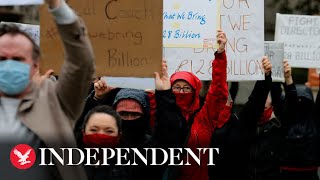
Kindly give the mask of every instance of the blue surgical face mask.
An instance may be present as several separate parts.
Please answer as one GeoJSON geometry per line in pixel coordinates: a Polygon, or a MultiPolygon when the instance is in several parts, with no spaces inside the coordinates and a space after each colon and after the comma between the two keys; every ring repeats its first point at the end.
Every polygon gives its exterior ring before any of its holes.
{"type": "Polygon", "coordinates": [[[12,60],[3,60],[5,61],[0,61],[0,92],[4,93],[6,95],[17,95],[21,93],[25,90],[28,85],[30,81],[29,77],[30,75],[30,65],[18,61],[12,60]]]}

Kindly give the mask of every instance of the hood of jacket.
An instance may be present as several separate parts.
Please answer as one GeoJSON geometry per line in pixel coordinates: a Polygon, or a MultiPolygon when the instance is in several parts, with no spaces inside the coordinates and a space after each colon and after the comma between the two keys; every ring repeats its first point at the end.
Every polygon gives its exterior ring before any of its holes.
{"type": "Polygon", "coordinates": [[[193,102],[189,105],[188,110],[188,115],[190,115],[192,114],[200,108],[200,98],[199,96],[202,85],[201,81],[196,77],[193,73],[184,71],[180,71],[173,74],[170,79],[171,85],[172,85],[178,80],[183,80],[187,82],[191,85],[194,90],[193,98],[193,102]]]}
{"type": "Polygon", "coordinates": [[[304,85],[296,85],[297,92],[297,96],[300,97],[302,97],[309,101],[314,102],[314,99],[313,94],[311,88],[308,87],[304,85]]]}
{"type": "Polygon", "coordinates": [[[124,88],[120,90],[115,97],[113,104],[114,108],[120,100],[125,99],[133,99],[137,101],[142,105],[143,109],[145,112],[145,114],[148,114],[150,109],[150,106],[148,96],[146,92],[142,90],[128,88],[124,88]]]}
{"type": "Polygon", "coordinates": [[[127,99],[133,99],[139,102],[141,105],[143,109],[144,113],[142,117],[142,118],[145,123],[143,128],[145,132],[149,131],[150,123],[149,124],[150,114],[150,106],[149,99],[147,93],[143,90],[127,88],[124,88],[120,90],[115,97],[113,104],[113,107],[116,108],[117,104],[120,100],[127,99]]]}

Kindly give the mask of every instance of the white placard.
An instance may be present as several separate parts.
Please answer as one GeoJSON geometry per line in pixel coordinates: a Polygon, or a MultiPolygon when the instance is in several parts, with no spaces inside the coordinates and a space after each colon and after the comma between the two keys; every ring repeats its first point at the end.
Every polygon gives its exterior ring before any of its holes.
{"type": "Polygon", "coordinates": [[[0,0],[0,6],[8,6],[23,5],[35,5],[42,4],[45,2],[42,0],[0,0]]]}
{"type": "Polygon", "coordinates": [[[28,34],[29,34],[29,35],[35,42],[39,47],[40,43],[40,27],[39,25],[25,24],[21,23],[5,22],[0,22],[3,24],[13,24],[17,25],[20,29],[28,34]]]}
{"type": "Polygon", "coordinates": [[[168,72],[170,76],[174,73],[180,71],[188,71],[194,73],[199,79],[204,80],[211,80],[212,78],[212,61],[214,58],[214,54],[215,50],[213,49],[204,49],[184,48],[165,48],[164,51],[164,55],[168,65],[168,72]]]}
{"type": "Polygon", "coordinates": [[[145,90],[150,89],[154,90],[155,88],[155,82],[154,78],[142,78],[124,77],[107,77],[105,76],[101,78],[106,81],[109,86],[115,87],[126,88],[141,89],[145,90]]]}
{"type": "Polygon", "coordinates": [[[196,0],[198,1],[190,0],[185,1],[173,0],[164,0],[163,23],[163,43],[164,47],[193,47],[200,48],[204,46],[204,42],[211,41],[215,38],[216,32],[217,26],[218,28],[219,2],[221,0],[196,0]]]}
{"type": "Polygon", "coordinates": [[[228,67],[229,71],[228,76],[228,81],[252,81],[264,79],[264,72],[261,59],[264,55],[264,0],[221,0],[221,27],[226,33],[228,40],[227,47],[226,47],[228,62],[228,67]]]}
{"type": "Polygon", "coordinates": [[[276,18],[275,39],[277,41],[284,42],[284,56],[288,59],[290,64],[292,67],[309,68],[320,68],[320,16],[295,15],[291,15],[277,14],[276,18]]]}
{"type": "Polygon", "coordinates": [[[284,77],[283,58],[284,60],[284,43],[272,41],[265,41],[265,55],[268,56],[269,59],[272,64],[272,81],[275,82],[283,82],[285,81],[284,77]]]}
{"type": "MultiPolygon", "coordinates": [[[[221,13],[220,17],[221,21],[221,29],[226,33],[228,40],[226,48],[228,64],[227,71],[227,81],[247,81],[264,80],[264,72],[261,59],[264,55],[264,1],[262,0],[257,1],[253,0],[221,0],[221,13]]],[[[215,44],[216,39],[215,38],[207,42],[208,46],[204,47],[210,49],[204,49],[180,48],[175,49],[171,48],[165,48],[165,54],[164,58],[168,61],[169,73],[173,73],[178,69],[191,71],[197,75],[202,80],[211,80],[211,65],[210,61],[214,58],[212,45],[215,44]],[[203,52],[201,53],[193,53],[195,52],[203,52]]]]}

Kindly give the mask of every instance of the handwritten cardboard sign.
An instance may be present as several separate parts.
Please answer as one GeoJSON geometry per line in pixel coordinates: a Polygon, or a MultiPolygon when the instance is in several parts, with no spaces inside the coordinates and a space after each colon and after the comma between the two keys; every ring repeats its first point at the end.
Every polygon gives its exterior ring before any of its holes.
{"type": "Polygon", "coordinates": [[[0,0],[0,6],[8,6],[23,5],[33,5],[42,4],[45,2],[42,0],[0,0]]]}
{"type": "Polygon", "coordinates": [[[284,70],[283,66],[284,52],[284,43],[271,41],[265,41],[265,45],[264,43],[265,49],[265,56],[268,56],[269,59],[272,64],[272,78],[273,82],[284,82],[284,70]]]}
{"type": "MultiPolygon", "coordinates": [[[[264,0],[255,1],[257,0],[220,0],[220,9],[221,15],[219,16],[221,25],[220,29],[221,29],[226,33],[228,40],[226,46],[226,50],[228,62],[227,71],[227,81],[255,81],[264,79],[264,72],[261,59],[264,55],[264,0]]],[[[165,48],[165,58],[168,62],[169,72],[171,74],[178,70],[186,70],[191,71],[201,78],[201,80],[211,80],[211,62],[214,58],[214,52],[215,50],[213,45],[216,41],[215,37],[211,40],[206,42],[204,48],[165,48]]]]}
{"type": "Polygon", "coordinates": [[[204,41],[209,41],[215,38],[217,28],[219,24],[218,20],[219,10],[219,0],[200,0],[196,1],[190,0],[183,1],[173,0],[164,0],[163,23],[163,41],[164,47],[191,47],[198,48],[203,47],[204,41]]]}
{"type": "MultiPolygon", "coordinates": [[[[68,2],[70,5],[85,22],[88,29],[88,34],[92,43],[96,57],[96,66],[97,76],[135,77],[153,77],[153,72],[160,71],[162,58],[162,1],[158,0],[148,1],[150,0],[109,0],[105,1],[97,0],[69,0],[68,2]]],[[[62,62],[63,57],[61,56],[62,52],[61,43],[55,26],[47,12],[47,7],[41,8],[41,46],[43,54],[43,62],[41,65],[42,69],[54,68],[56,72],[59,72],[62,62]]]]}
{"type": "Polygon", "coordinates": [[[20,23],[8,22],[0,22],[3,24],[13,24],[17,25],[20,29],[28,34],[35,42],[39,47],[40,44],[40,27],[39,25],[27,24],[20,23]]]}
{"type": "Polygon", "coordinates": [[[320,68],[320,50],[319,52],[320,44],[320,16],[293,15],[277,14],[276,19],[275,40],[280,42],[284,42],[284,55],[289,61],[292,67],[309,68],[320,68]]]}

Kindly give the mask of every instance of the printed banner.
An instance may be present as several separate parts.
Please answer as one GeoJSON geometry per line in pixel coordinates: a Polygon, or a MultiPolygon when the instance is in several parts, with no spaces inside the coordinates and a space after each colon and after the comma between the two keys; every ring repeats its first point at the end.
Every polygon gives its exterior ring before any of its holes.
{"type": "Polygon", "coordinates": [[[277,14],[276,19],[275,37],[275,41],[284,42],[284,56],[288,59],[291,66],[301,68],[320,68],[320,17],[318,16],[295,15],[291,15],[277,14]]]}

